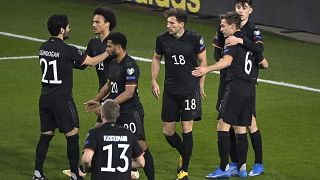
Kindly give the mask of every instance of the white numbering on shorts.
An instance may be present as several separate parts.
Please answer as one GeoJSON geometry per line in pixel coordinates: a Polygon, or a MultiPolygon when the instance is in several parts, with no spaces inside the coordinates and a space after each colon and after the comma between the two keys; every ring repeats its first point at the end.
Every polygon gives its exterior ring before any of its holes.
{"type": "Polygon", "coordinates": [[[131,131],[133,133],[137,132],[136,131],[136,125],[132,122],[128,124],[124,124],[123,126],[127,129],[131,131]]]}
{"type": "Polygon", "coordinates": [[[196,100],[194,99],[190,99],[192,100],[187,99],[186,101],[185,99],[186,105],[185,110],[192,110],[196,109],[196,100]]]}
{"type": "Polygon", "coordinates": [[[99,62],[98,65],[98,70],[104,70],[104,66],[103,62],[99,62]]]}
{"type": "Polygon", "coordinates": [[[177,59],[177,55],[173,55],[172,57],[174,60],[174,64],[177,65],[184,65],[186,62],[183,55],[178,55],[178,57],[177,59]]]}
{"type": "Polygon", "coordinates": [[[253,52],[249,51],[246,53],[245,66],[245,70],[246,74],[248,74],[249,75],[252,69],[252,60],[249,59],[249,55],[252,55],[252,53],[253,52]]]}
{"type": "Polygon", "coordinates": [[[118,93],[118,89],[117,84],[116,82],[111,82],[111,93],[118,93]]]}
{"type": "MultiPolygon", "coordinates": [[[[122,149],[122,151],[119,158],[125,162],[123,167],[117,166],[119,167],[112,167],[112,155],[114,146],[111,144],[103,147],[103,151],[107,151],[107,167],[101,167],[101,171],[104,172],[115,172],[116,170],[120,172],[126,172],[128,170],[129,164],[129,160],[127,156],[126,155],[126,151],[128,150],[129,146],[129,144],[119,144],[117,145],[119,146],[114,148],[122,149]]],[[[117,159],[116,161],[118,161],[117,159]]]]}
{"type": "Polygon", "coordinates": [[[46,59],[42,58],[40,60],[40,66],[43,62],[44,66],[42,77],[42,80],[40,80],[44,83],[55,84],[62,84],[62,80],[58,80],[57,66],[57,62],[56,60],[47,62],[46,59]],[[48,69],[48,65],[52,65],[53,71],[53,80],[49,80],[45,79],[46,74],[48,69]]]}

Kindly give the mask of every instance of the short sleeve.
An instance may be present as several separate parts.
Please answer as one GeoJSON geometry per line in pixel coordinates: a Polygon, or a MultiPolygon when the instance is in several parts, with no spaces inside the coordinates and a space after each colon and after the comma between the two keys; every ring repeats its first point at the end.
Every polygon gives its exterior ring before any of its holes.
{"type": "Polygon", "coordinates": [[[227,46],[229,47],[225,47],[223,51],[223,56],[228,55],[232,56],[234,58],[236,55],[236,46],[227,46]]]}
{"type": "Polygon", "coordinates": [[[133,139],[132,154],[132,158],[134,159],[140,156],[143,152],[143,151],[140,146],[138,142],[138,140],[133,134],[133,139]]]}
{"type": "Polygon", "coordinates": [[[263,42],[263,38],[261,32],[256,25],[255,27],[254,25],[253,30],[253,42],[255,43],[259,42],[263,42]]]}
{"type": "Polygon", "coordinates": [[[204,39],[201,35],[198,35],[196,39],[196,53],[199,54],[201,53],[206,49],[204,39]]]}
{"type": "Polygon", "coordinates": [[[95,138],[95,134],[96,134],[94,130],[95,129],[90,129],[88,133],[84,144],[84,149],[90,149],[94,151],[97,147],[97,140],[95,138]]]}
{"type": "Polygon", "coordinates": [[[69,46],[69,56],[68,58],[72,60],[75,64],[82,64],[86,58],[87,54],[86,56],[86,53],[84,53],[79,49],[73,46],[69,46]]]}
{"type": "Polygon", "coordinates": [[[161,39],[159,35],[156,40],[156,42],[155,53],[159,55],[163,55],[163,52],[161,44],[161,39]]]}

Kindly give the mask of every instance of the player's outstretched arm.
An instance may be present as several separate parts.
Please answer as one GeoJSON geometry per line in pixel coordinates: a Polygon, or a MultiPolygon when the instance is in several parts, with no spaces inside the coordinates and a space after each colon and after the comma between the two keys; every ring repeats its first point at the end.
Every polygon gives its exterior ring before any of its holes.
{"type": "Polygon", "coordinates": [[[152,93],[158,100],[160,96],[160,88],[157,82],[157,78],[159,74],[160,68],[161,55],[159,55],[155,53],[154,54],[152,59],[151,68],[151,87],[152,93]]]}
{"type": "Polygon", "coordinates": [[[226,68],[231,65],[233,58],[233,57],[229,55],[224,55],[219,61],[212,65],[205,67],[198,67],[194,70],[192,71],[192,75],[196,77],[199,77],[204,75],[209,72],[219,70],[226,68]]]}
{"type": "Polygon", "coordinates": [[[120,94],[114,99],[118,104],[121,104],[125,102],[131,98],[132,98],[136,90],[137,84],[126,84],[125,89],[125,91],[120,94]]]}
{"type": "Polygon", "coordinates": [[[100,62],[106,59],[109,55],[109,54],[106,50],[105,52],[97,56],[93,57],[87,56],[85,60],[82,65],[87,65],[94,66],[96,65],[100,62]]]}
{"type": "Polygon", "coordinates": [[[110,80],[108,79],[106,84],[101,88],[99,92],[95,97],[95,98],[92,99],[84,103],[86,105],[85,110],[86,112],[90,112],[95,111],[97,110],[97,106],[100,106],[100,101],[101,101],[109,94],[110,90],[110,80]]]}

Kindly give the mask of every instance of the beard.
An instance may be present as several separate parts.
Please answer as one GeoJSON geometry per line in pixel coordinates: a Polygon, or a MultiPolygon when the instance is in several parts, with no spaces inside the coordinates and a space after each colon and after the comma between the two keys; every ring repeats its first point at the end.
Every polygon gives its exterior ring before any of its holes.
{"type": "Polygon", "coordinates": [[[65,40],[69,39],[69,33],[67,32],[65,32],[63,36],[63,40],[65,40]]]}

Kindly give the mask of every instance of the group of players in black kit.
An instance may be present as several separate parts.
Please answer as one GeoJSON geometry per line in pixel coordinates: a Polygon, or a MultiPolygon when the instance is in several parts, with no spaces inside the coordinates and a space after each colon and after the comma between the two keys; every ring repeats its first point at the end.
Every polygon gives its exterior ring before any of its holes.
{"type": "MultiPolygon", "coordinates": [[[[82,179],[86,172],[91,172],[91,179],[106,179],[119,180],[135,178],[131,173],[134,168],[143,167],[148,180],[155,180],[155,175],[153,158],[147,146],[144,129],[144,111],[138,95],[138,84],[140,73],[139,67],[126,51],[127,40],[124,34],[117,32],[110,32],[116,27],[116,17],[112,10],[102,7],[97,7],[94,12],[92,28],[97,37],[90,40],[85,53],[63,42],[68,36],[70,30],[68,19],[65,15],[54,15],[49,18],[47,24],[51,36],[49,40],[42,44],[39,50],[39,56],[42,73],[42,88],[39,103],[41,134],[36,150],[35,169],[33,180],[46,180],[43,170],[44,161],[56,128],[65,135],[67,142],[67,155],[71,169],[63,171],[72,179],[82,179]],[[86,102],[86,111],[95,112],[98,118],[94,128],[90,130],[85,142],[82,158],[82,165],[79,166],[80,155],[79,150],[79,137],[78,133],[79,121],[77,110],[72,96],[73,76],[73,68],[80,69],[85,69],[87,65],[96,67],[96,71],[99,79],[99,92],[94,98],[86,102]]],[[[201,120],[201,99],[206,96],[204,90],[205,74],[211,71],[220,70],[220,80],[217,104],[218,116],[218,146],[220,161],[220,165],[214,172],[207,175],[208,179],[227,178],[232,176],[247,177],[246,162],[248,143],[246,132],[248,127],[255,154],[255,162],[253,169],[249,172],[249,176],[261,175],[264,171],[262,160],[262,145],[261,136],[256,124],[255,99],[255,89],[259,68],[268,68],[268,62],[263,56],[263,43],[261,34],[257,27],[248,20],[252,10],[252,0],[236,0],[235,11],[220,15],[221,23],[214,41],[216,64],[207,66],[205,43],[200,34],[186,29],[187,15],[183,9],[170,9],[166,11],[167,31],[159,35],[156,40],[156,45],[151,65],[151,83],[153,96],[160,99],[160,88],[157,81],[160,69],[160,61],[164,56],[165,66],[165,76],[161,117],[163,122],[163,132],[166,140],[180,154],[177,170],[177,180],[187,180],[189,176],[188,170],[193,147],[193,137],[192,132],[193,122],[201,120]],[[181,122],[182,138],[176,131],[176,122],[181,122]],[[232,160],[229,164],[229,155],[232,160]]]]}

